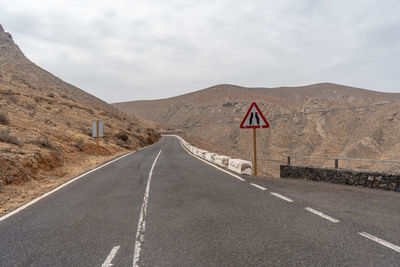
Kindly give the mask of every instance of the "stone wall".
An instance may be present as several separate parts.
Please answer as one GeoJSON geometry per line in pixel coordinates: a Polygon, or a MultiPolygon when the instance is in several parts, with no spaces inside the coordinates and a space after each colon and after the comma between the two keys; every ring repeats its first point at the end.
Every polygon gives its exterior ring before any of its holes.
{"type": "Polygon", "coordinates": [[[312,167],[285,165],[280,165],[280,177],[284,178],[303,179],[315,181],[323,181],[327,182],[360,186],[389,190],[400,192],[400,174],[377,172],[356,170],[312,167]]]}

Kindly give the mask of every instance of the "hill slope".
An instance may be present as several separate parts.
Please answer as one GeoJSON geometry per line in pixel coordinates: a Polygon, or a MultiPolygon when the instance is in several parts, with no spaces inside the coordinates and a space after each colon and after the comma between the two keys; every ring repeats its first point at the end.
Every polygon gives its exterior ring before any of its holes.
{"type": "Polygon", "coordinates": [[[14,208],[18,202],[22,203],[84,170],[110,158],[136,148],[151,144],[159,139],[159,134],[152,128],[155,124],[124,113],[103,101],[63,81],[29,61],[14,42],[10,34],[5,32],[0,24],[0,214],[6,210],[14,208]],[[95,139],[91,137],[92,120],[99,119],[104,121],[104,137],[100,142],[100,147],[97,152],[95,139]]]}
{"type": "MultiPolygon", "coordinates": [[[[272,127],[266,130],[258,130],[258,142],[260,157],[260,162],[264,175],[278,175],[279,162],[284,162],[286,154],[307,155],[338,156],[355,158],[398,159],[400,155],[398,142],[399,138],[400,104],[400,94],[383,93],[333,84],[325,83],[299,87],[259,88],[248,88],[231,85],[220,85],[172,98],[149,101],[137,101],[113,104],[123,111],[142,116],[155,121],[162,122],[169,127],[183,130],[192,135],[203,138],[220,147],[225,153],[252,160],[252,138],[251,131],[239,129],[239,125],[251,103],[256,101],[272,127]]],[[[329,162],[322,162],[321,165],[333,164],[329,162]]]]}

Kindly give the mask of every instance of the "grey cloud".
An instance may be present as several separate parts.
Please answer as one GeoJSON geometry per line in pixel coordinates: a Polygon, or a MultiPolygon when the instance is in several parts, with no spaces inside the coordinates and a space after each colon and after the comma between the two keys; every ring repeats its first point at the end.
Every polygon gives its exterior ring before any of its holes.
{"type": "Polygon", "coordinates": [[[252,1],[248,2],[229,0],[213,1],[209,0],[195,1],[174,0],[168,1],[123,0],[107,1],[28,1],[0,0],[0,21],[6,30],[12,32],[20,47],[37,63],[60,77],[109,102],[138,99],[162,98],[184,93],[219,83],[229,83],[247,86],[266,86],[301,85],[318,82],[334,82],[377,90],[399,91],[400,33],[400,2],[392,0],[383,1],[375,0],[326,1],[312,0],[252,1]]]}

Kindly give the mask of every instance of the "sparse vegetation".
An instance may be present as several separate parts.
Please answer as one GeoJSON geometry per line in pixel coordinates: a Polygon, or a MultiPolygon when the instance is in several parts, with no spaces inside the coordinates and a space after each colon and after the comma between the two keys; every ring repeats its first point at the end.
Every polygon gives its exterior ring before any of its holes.
{"type": "Polygon", "coordinates": [[[12,96],[14,95],[10,96],[7,102],[9,104],[14,103],[12,104],[17,104],[18,103],[18,99],[14,96],[12,96]]]}
{"type": "Polygon", "coordinates": [[[8,117],[6,113],[2,112],[0,112],[0,125],[9,125],[10,122],[8,117]]]}
{"type": "Polygon", "coordinates": [[[11,95],[12,95],[12,94],[11,90],[7,90],[5,91],[1,91],[0,94],[4,96],[11,95]]]}
{"type": "Polygon", "coordinates": [[[237,104],[239,103],[237,102],[233,102],[235,103],[229,102],[227,102],[223,104],[222,107],[231,107],[236,105],[237,104]]]}
{"type": "Polygon", "coordinates": [[[92,135],[92,130],[90,128],[84,127],[82,125],[81,130],[85,135],[86,135],[91,137],[92,135]]]}
{"type": "Polygon", "coordinates": [[[51,150],[55,149],[55,148],[47,136],[42,136],[44,137],[40,137],[33,141],[33,143],[43,148],[51,149],[51,150]]]}
{"type": "Polygon", "coordinates": [[[36,110],[32,110],[34,111],[29,112],[29,116],[32,117],[34,117],[36,113],[36,110]]]}
{"type": "Polygon", "coordinates": [[[8,130],[4,129],[0,129],[0,141],[3,142],[13,144],[22,147],[23,145],[24,144],[20,141],[19,141],[17,137],[10,135],[8,130]]]}
{"type": "MultiPolygon", "coordinates": [[[[137,119],[137,126],[132,116],[125,115],[110,105],[58,79],[42,69],[31,63],[18,50],[9,50],[8,44],[3,48],[0,58],[1,64],[0,89],[0,181],[1,197],[8,210],[14,209],[22,204],[20,196],[20,191],[24,194],[29,191],[31,195],[27,195],[25,200],[42,193],[89,167],[132,149],[140,147],[147,144],[133,137],[132,133],[138,128],[142,129],[140,136],[146,139],[145,126],[152,125],[137,119]],[[97,116],[101,117],[105,123],[105,137],[99,141],[101,145],[96,153],[96,142],[92,136],[91,121],[97,116]],[[126,132],[119,135],[120,139],[116,138],[114,134],[120,131],[126,132]],[[60,168],[64,163],[69,168],[60,168]],[[7,182],[17,186],[6,186],[7,182]],[[33,178],[38,182],[29,183],[33,178]],[[131,127],[131,131],[127,131],[127,127],[131,127]]],[[[6,210],[0,204],[0,214],[6,210]]],[[[4,39],[4,35],[0,35],[0,44],[4,39]]]]}
{"type": "Polygon", "coordinates": [[[48,119],[46,119],[45,122],[47,125],[52,126],[56,126],[56,125],[52,120],[48,119]]]}
{"type": "Polygon", "coordinates": [[[84,138],[78,138],[75,143],[74,145],[78,150],[83,151],[84,145],[84,138]]]}
{"type": "Polygon", "coordinates": [[[32,103],[26,103],[25,106],[26,109],[31,110],[35,110],[36,109],[36,105],[32,103]]]}
{"type": "Polygon", "coordinates": [[[122,131],[120,132],[119,132],[116,134],[115,135],[116,138],[121,140],[125,142],[128,141],[129,137],[128,139],[128,134],[126,132],[122,131]]]}
{"type": "Polygon", "coordinates": [[[118,139],[116,142],[117,145],[121,147],[125,147],[125,142],[123,142],[123,141],[118,139]]]}

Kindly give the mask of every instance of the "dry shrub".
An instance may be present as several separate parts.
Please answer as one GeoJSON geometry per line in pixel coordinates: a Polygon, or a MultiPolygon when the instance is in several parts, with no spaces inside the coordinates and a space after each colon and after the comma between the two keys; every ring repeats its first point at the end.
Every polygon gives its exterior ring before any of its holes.
{"type": "Polygon", "coordinates": [[[10,90],[6,90],[8,91],[0,91],[0,94],[5,96],[10,95],[12,95],[12,91],[10,90]]]}
{"type": "Polygon", "coordinates": [[[151,144],[152,144],[158,141],[161,137],[161,136],[158,132],[151,128],[147,128],[146,130],[146,134],[149,136],[146,138],[146,143],[151,144]]]}
{"type": "Polygon", "coordinates": [[[9,125],[10,122],[6,113],[1,112],[0,115],[0,125],[9,125]]]}
{"type": "Polygon", "coordinates": [[[47,136],[43,136],[38,138],[31,143],[33,143],[43,148],[51,149],[51,150],[55,149],[55,148],[47,136]]]}
{"type": "Polygon", "coordinates": [[[47,94],[48,97],[53,98],[55,97],[55,94],[52,92],[51,92],[47,94]]]}
{"type": "Polygon", "coordinates": [[[75,143],[74,145],[79,151],[83,151],[84,145],[84,138],[78,138],[75,143]]]}
{"type": "Polygon", "coordinates": [[[17,104],[18,103],[18,99],[14,96],[10,96],[7,102],[9,104],[14,103],[12,104],[17,104]]]}
{"type": "Polygon", "coordinates": [[[36,105],[31,103],[26,103],[25,106],[26,109],[31,110],[35,110],[36,109],[36,105]]]}
{"type": "Polygon", "coordinates": [[[29,116],[32,117],[34,117],[36,113],[36,110],[32,110],[34,111],[29,112],[29,116]]]}
{"type": "Polygon", "coordinates": [[[90,128],[84,127],[82,125],[81,130],[85,135],[92,137],[92,130],[90,128]]]}
{"type": "Polygon", "coordinates": [[[23,146],[23,143],[20,141],[19,141],[17,137],[10,135],[8,130],[2,129],[0,129],[0,141],[3,142],[13,144],[18,146],[21,147],[23,146]]]}
{"type": "Polygon", "coordinates": [[[121,131],[116,134],[115,135],[116,138],[124,141],[124,142],[128,141],[129,138],[126,132],[122,131],[121,131]]]}
{"type": "Polygon", "coordinates": [[[117,145],[123,148],[126,146],[125,142],[123,142],[123,141],[118,139],[116,142],[117,145]]]}

